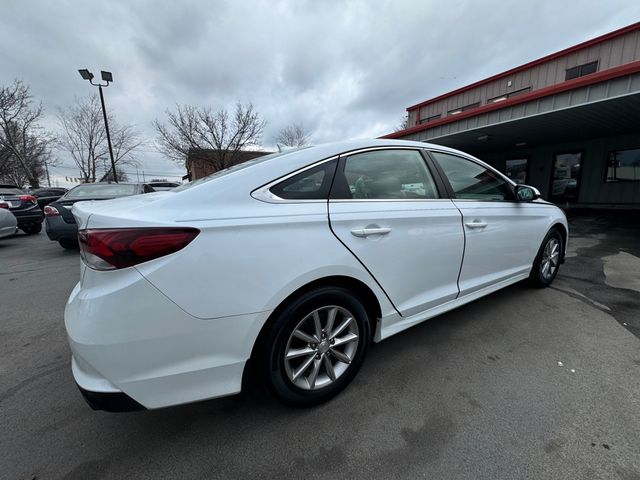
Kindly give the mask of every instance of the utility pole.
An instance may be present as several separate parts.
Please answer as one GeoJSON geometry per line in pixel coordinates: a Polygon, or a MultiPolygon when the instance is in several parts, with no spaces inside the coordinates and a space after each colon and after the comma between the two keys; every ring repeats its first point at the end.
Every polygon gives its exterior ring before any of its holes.
{"type": "Polygon", "coordinates": [[[48,163],[46,159],[44,161],[45,170],[47,179],[48,187],[51,187],[50,174],[49,175],[48,163]]]}

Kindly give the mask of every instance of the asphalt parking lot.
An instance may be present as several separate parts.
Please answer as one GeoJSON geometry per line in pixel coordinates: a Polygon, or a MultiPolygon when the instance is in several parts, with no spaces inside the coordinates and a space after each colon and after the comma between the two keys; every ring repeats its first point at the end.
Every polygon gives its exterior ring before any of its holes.
{"type": "Polygon", "coordinates": [[[587,216],[573,218],[569,257],[553,287],[539,291],[519,284],[408,330],[374,347],[354,383],[332,402],[310,410],[286,408],[257,392],[175,408],[122,414],[94,412],[83,401],[73,382],[63,323],[63,306],[79,274],[77,251],[64,251],[43,234],[27,237],[20,235],[0,241],[0,479],[202,478],[401,478],[486,479],[529,478],[640,479],[640,222],[629,216],[587,216]]]}

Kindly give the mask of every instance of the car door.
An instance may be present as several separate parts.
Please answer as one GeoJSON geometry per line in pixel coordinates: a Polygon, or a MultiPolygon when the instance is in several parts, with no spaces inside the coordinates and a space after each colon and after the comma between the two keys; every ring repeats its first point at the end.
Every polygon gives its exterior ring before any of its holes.
{"type": "Polygon", "coordinates": [[[329,217],[332,230],[337,237],[359,260],[385,291],[402,316],[409,316],[453,299],[458,295],[457,279],[463,255],[463,234],[460,213],[449,198],[445,198],[443,183],[439,189],[429,166],[430,160],[417,149],[392,148],[363,151],[341,156],[329,199],[329,217]]]}
{"type": "Polygon", "coordinates": [[[462,214],[465,236],[465,253],[459,280],[460,296],[465,295],[510,279],[527,276],[545,232],[547,221],[546,209],[544,205],[534,203],[516,202],[513,186],[496,172],[475,160],[446,152],[430,151],[431,154],[451,188],[455,204],[462,214]]]}

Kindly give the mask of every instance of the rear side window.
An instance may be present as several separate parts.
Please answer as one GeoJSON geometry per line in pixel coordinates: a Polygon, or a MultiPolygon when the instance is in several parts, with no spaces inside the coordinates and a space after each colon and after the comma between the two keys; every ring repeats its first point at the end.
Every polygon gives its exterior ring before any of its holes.
{"type": "Polygon", "coordinates": [[[327,199],[337,164],[337,160],[332,160],[302,172],[283,181],[270,188],[271,193],[282,199],[293,200],[325,200],[327,199]]]}
{"type": "Polygon", "coordinates": [[[505,180],[490,170],[470,160],[454,155],[438,152],[430,152],[433,156],[444,172],[455,194],[455,197],[459,199],[468,199],[489,201],[512,200],[513,196],[512,188],[505,180]]]}
{"type": "Polygon", "coordinates": [[[436,199],[438,195],[434,181],[421,154],[414,150],[379,150],[352,155],[345,159],[343,175],[339,174],[336,180],[332,197],[338,199],[355,199],[359,200],[368,199],[436,199]]]}

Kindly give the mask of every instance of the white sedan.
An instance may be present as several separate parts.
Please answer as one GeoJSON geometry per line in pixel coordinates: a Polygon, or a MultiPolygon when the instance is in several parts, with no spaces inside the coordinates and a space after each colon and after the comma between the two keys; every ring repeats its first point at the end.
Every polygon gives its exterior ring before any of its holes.
{"type": "Polygon", "coordinates": [[[261,381],[276,398],[293,405],[310,405],[330,399],[348,385],[362,364],[371,342],[378,342],[423,321],[526,278],[537,287],[551,284],[564,258],[568,233],[566,217],[558,207],[540,199],[536,189],[516,184],[486,164],[462,152],[435,145],[407,141],[371,140],[325,145],[263,156],[170,191],[101,202],[77,202],[72,209],[79,227],[82,262],[80,281],[71,293],[65,312],[74,378],[91,407],[113,411],[162,407],[238,393],[247,377],[261,381]]]}

